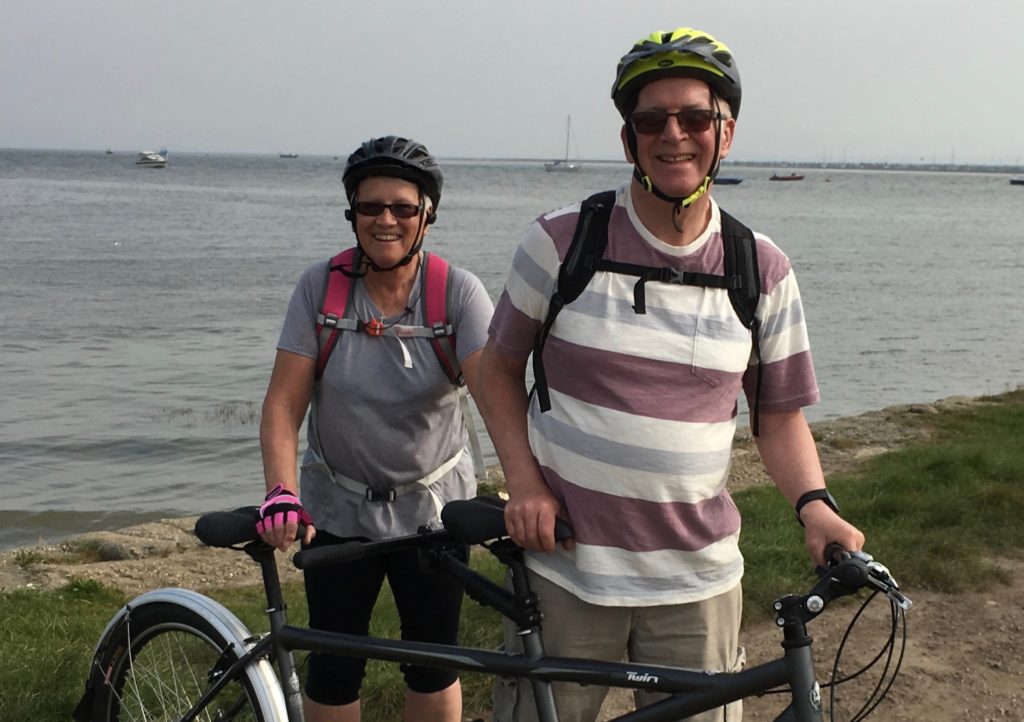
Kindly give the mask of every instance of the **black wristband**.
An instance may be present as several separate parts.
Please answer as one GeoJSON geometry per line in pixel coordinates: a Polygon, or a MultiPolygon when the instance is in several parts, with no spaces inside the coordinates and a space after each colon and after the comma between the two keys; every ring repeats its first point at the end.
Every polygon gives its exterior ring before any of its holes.
{"type": "Polygon", "coordinates": [[[794,508],[797,520],[803,526],[804,524],[800,516],[800,512],[805,505],[813,501],[822,501],[837,514],[839,513],[838,505],[834,498],[826,488],[820,488],[806,492],[799,497],[794,508]]]}

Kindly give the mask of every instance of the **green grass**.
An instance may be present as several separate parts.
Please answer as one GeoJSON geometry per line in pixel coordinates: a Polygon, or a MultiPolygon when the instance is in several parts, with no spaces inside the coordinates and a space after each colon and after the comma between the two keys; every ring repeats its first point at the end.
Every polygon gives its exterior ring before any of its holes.
{"type": "MultiPolygon", "coordinates": [[[[866,550],[889,567],[903,586],[953,592],[969,588],[982,589],[1007,580],[997,561],[1004,556],[1020,557],[1024,547],[1024,396],[1024,389],[991,398],[992,404],[930,417],[935,441],[873,458],[852,475],[829,478],[829,487],[841,505],[842,515],[866,533],[866,550]]],[[[810,574],[801,531],[787,503],[771,486],[746,489],[734,496],[744,518],[741,545],[746,562],[745,603],[748,610],[765,610],[781,591],[799,591],[805,587],[810,574]]]]}
{"type": "Polygon", "coordinates": [[[83,688],[90,656],[107,621],[125,600],[122,594],[91,581],[78,580],[53,593],[25,590],[0,594],[0,696],[3,720],[68,720],[83,688]]]}
{"type": "MultiPolygon", "coordinates": [[[[1006,582],[997,562],[1002,557],[1021,557],[1024,537],[1024,389],[993,398],[991,405],[926,417],[935,434],[935,442],[876,457],[854,475],[828,480],[845,516],[866,533],[869,552],[887,564],[907,590],[926,588],[942,591],[977,589],[1006,582]]],[[[90,654],[108,619],[127,599],[120,593],[93,582],[76,581],[55,592],[28,590],[0,593],[0,696],[3,720],[68,720],[82,690],[90,654]]],[[[744,519],[742,546],[748,565],[744,583],[748,619],[761,619],[779,594],[805,590],[811,577],[801,531],[784,499],[772,488],[751,488],[735,495],[744,519]]],[[[364,720],[399,720],[404,686],[396,664],[371,663],[364,687],[364,720]]],[[[497,614],[467,599],[463,608],[462,643],[492,649],[501,641],[497,614]]],[[[217,590],[210,594],[235,612],[253,632],[267,629],[259,587],[217,590]]],[[[466,711],[477,711],[489,708],[491,679],[478,675],[463,675],[466,711]]],[[[377,636],[398,637],[397,615],[388,592],[379,601],[371,632],[377,636]]],[[[292,623],[306,623],[302,589],[294,583],[285,589],[292,623]]],[[[496,580],[503,572],[489,555],[474,555],[474,564],[496,580]]],[[[25,555],[25,564],[46,561],[25,555]]]]}

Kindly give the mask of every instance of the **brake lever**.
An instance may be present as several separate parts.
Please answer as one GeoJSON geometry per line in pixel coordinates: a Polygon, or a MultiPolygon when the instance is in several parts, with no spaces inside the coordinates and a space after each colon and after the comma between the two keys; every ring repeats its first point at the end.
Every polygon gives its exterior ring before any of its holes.
{"type": "MultiPolygon", "coordinates": [[[[912,601],[899,591],[899,585],[885,565],[877,561],[869,554],[863,551],[848,551],[836,544],[831,544],[826,547],[825,559],[830,559],[838,563],[846,559],[855,559],[862,563],[867,573],[863,583],[883,593],[903,610],[911,609],[912,601]]],[[[831,575],[832,569],[819,568],[819,575],[831,575]]],[[[843,581],[835,577],[831,577],[837,581],[843,581]]]]}
{"type": "Polygon", "coordinates": [[[886,566],[876,561],[872,560],[867,563],[868,573],[868,580],[871,586],[883,593],[898,606],[905,611],[912,607],[913,602],[899,591],[899,585],[886,566]]]}

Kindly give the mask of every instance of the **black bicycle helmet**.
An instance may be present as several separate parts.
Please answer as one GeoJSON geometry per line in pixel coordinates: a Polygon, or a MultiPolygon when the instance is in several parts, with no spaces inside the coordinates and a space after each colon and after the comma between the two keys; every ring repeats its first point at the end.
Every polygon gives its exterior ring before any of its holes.
{"type": "Polygon", "coordinates": [[[736,62],[729,48],[709,34],[692,28],[682,27],[670,32],[658,31],[634,44],[633,48],[619,62],[611,96],[622,117],[627,120],[635,105],[637,95],[642,87],[652,81],[667,77],[693,77],[708,83],[718,97],[728,102],[734,119],[738,117],[742,93],[740,78],[736,62]]]}
{"type": "Polygon", "coordinates": [[[367,177],[380,176],[396,177],[415,183],[432,202],[435,212],[439,204],[443,182],[443,176],[439,165],[424,145],[403,137],[391,135],[368,140],[348,157],[342,180],[349,202],[353,200],[360,181],[367,177]]]}

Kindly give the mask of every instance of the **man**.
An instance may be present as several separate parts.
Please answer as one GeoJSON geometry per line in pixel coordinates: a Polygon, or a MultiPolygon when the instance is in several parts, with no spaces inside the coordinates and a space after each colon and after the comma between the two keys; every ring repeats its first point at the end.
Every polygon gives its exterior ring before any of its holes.
{"type": "MultiPolygon", "coordinates": [[[[726,489],[738,394],[743,387],[759,421],[757,445],[770,477],[797,511],[812,559],[820,564],[827,541],[860,550],[864,536],[837,515],[802,408],[819,400],[797,283],[787,258],[766,236],[755,234],[760,289],[753,334],[737,316],[726,288],[646,282],[646,308],[637,308],[635,275],[598,270],[583,293],[559,313],[542,353],[550,411],[525,393],[525,370],[579,216],[579,204],[539,217],[523,239],[492,322],[480,365],[482,396],[476,396],[505,472],[510,499],[504,512],[510,536],[527,550],[531,586],[540,595],[545,649],[550,655],[618,659],[730,672],[743,664],[738,640],[743,564],[738,548],[740,516],[726,489]],[[575,542],[556,549],[552,528],[556,515],[568,519],[575,531],[575,542]]],[[[684,28],[643,39],[620,61],[611,96],[624,121],[620,137],[634,177],[618,191],[608,226],[608,243],[603,259],[645,267],[664,267],[709,276],[723,276],[722,214],[709,193],[720,164],[731,148],[742,94],[736,63],[728,48],[704,32],[684,28]]],[[[595,719],[607,689],[555,684],[555,697],[561,722],[595,719]]],[[[528,702],[514,704],[516,720],[530,719],[528,702]]],[[[654,694],[637,694],[640,706],[658,699],[654,694]]],[[[699,719],[722,719],[721,710],[699,719]]]]}

